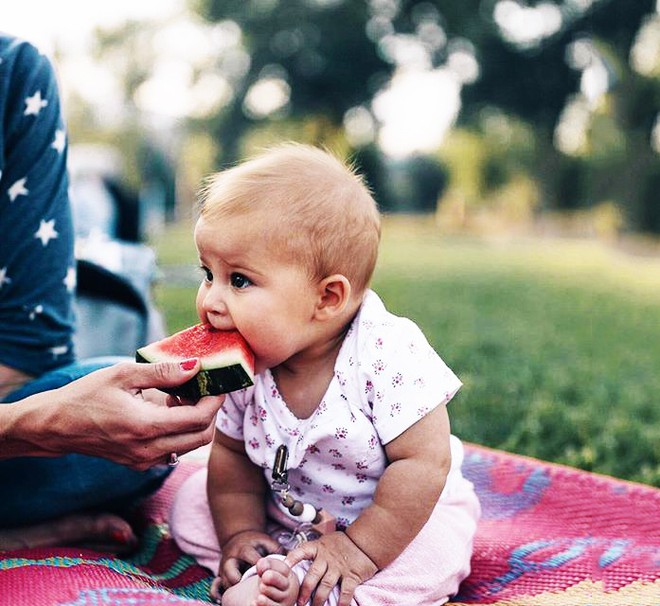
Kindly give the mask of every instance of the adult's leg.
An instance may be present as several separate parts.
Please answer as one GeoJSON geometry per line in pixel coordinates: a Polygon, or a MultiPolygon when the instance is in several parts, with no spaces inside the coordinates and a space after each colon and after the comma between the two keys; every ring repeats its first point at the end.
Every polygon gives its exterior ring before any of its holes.
{"type": "MultiPolygon", "coordinates": [[[[0,461],[0,484],[3,494],[0,500],[0,528],[30,525],[82,511],[120,512],[144,497],[158,489],[171,470],[167,465],[158,466],[144,472],[140,472],[104,459],[75,454],[55,458],[35,457],[23,457],[0,461]]],[[[117,362],[120,358],[99,358],[77,363],[49,372],[9,395],[4,402],[14,402],[33,394],[43,392],[60,387],[93,371],[117,362]]]]}

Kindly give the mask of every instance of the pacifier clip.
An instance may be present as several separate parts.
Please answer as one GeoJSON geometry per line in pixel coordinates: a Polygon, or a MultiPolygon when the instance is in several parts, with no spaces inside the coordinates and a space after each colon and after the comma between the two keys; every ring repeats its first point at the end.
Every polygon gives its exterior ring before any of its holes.
{"type": "Polygon", "coordinates": [[[294,516],[298,518],[304,523],[318,524],[324,519],[320,510],[308,503],[304,503],[294,498],[290,493],[290,486],[288,482],[288,450],[287,446],[282,444],[277,448],[272,473],[272,480],[271,487],[273,491],[277,493],[283,506],[294,516]]]}

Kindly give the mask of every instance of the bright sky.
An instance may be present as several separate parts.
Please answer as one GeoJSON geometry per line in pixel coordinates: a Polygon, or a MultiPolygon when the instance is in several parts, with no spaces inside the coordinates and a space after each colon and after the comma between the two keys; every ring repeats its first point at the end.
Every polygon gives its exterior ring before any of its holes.
{"type": "MultiPolygon", "coordinates": [[[[93,29],[100,26],[111,29],[129,20],[159,21],[162,25],[159,35],[154,36],[153,47],[160,56],[152,77],[138,94],[137,103],[151,116],[167,116],[175,118],[202,110],[209,110],[209,99],[216,103],[218,97],[227,93],[222,83],[207,77],[195,86],[204,90],[196,90],[190,81],[192,70],[191,65],[200,53],[200,43],[206,53],[217,51],[199,30],[193,27],[187,15],[185,0],[114,0],[107,2],[92,0],[21,0],[13,3],[11,10],[2,11],[1,27],[4,31],[29,40],[47,55],[52,56],[56,47],[60,52],[55,63],[64,97],[74,90],[95,107],[100,119],[106,121],[121,119],[123,104],[116,66],[93,59],[90,53],[93,29]]],[[[0,0],[0,8],[11,1],[0,0]]]]}
{"type": "Polygon", "coordinates": [[[182,9],[185,0],[114,0],[108,1],[90,0],[0,0],[1,30],[25,38],[39,46],[44,53],[51,54],[55,40],[68,51],[84,50],[88,41],[88,33],[97,25],[114,26],[128,19],[157,18],[174,14],[182,9]]]}

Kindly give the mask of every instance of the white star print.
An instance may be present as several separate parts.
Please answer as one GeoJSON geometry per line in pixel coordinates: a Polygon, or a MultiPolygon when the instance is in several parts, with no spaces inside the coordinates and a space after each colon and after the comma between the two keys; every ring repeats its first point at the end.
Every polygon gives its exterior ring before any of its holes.
{"type": "Polygon", "coordinates": [[[7,276],[7,267],[2,267],[4,268],[0,268],[0,289],[2,289],[3,285],[11,283],[11,279],[7,276]]]}
{"type": "Polygon", "coordinates": [[[76,289],[77,280],[76,269],[73,267],[69,267],[66,276],[63,281],[65,285],[68,292],[72,292],[76,289]]]}
{"type": "Polygon", "coordinates": [[[55,346],[49,349],[50,353],[55,357],[65,354],[68,352],[68,346],[64,345],[60,345],[62,346],[55,346]]]}
{"type": "Polygon", "coordinates": [[[19,195],[26,195],[30,192],[25,186],[27,178],[23,178],[16,181],[8,190],[8,194],[11,202],[14,202],[19,195]]]}
{"type": "Polygon", "coordinates": [[[51,148],[55,149],[60,155],[63,152],[66,144],[66,135],[64,130],[58,129],[55,134],[54,140],[51,144],[51,148]]]}
{"type": "Polygon", "coordinates": [[[48,105],[48,100],[41,98],[41,93],[38,89],[35,94],[31,97],[26,97],[25,101],[26,105],[26,108],[24,112],[24,116],[31,115],[38,115],[42,109],[48,105]]]}
{"type": "Polygon", "coordinates": [[[44,247],[48,244],[51,239],[56,239],[59,234],[54,228],[55,222],[56,220],[52,219],[48,221],[41,220],[40,225],[38,230],[35,234],[35,238],[40,239],[44,247]]]}
{"type": "Polygon", "coordinates": [[[32,322],[36,317],[36,316],[42,313],[43,313],[44,307],[43,309],[43,305],[39,304],[31,311],[29,315],[29,318],[32,322]]]}

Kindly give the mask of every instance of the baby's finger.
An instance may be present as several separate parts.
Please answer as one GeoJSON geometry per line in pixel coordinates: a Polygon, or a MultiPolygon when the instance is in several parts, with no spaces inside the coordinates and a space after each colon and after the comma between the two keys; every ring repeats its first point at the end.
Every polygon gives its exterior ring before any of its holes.
{"type": "Polygon", "coordinates": [[[213,579],[209,592],[211,598],[218,603],[220,604],[223,585],[221,577],[217,576],[213,579]]]}
{"type": "Polygon", "coordinates": [[[339,598],[338,602],[338,606],[350,606],[353,596],[358,585],[357,579],[349,577],[341,579],[339,598]]]}
{"type": "Polygon", "coordinates": [[[339,581],[339,574],[328,569],[326,573],[317,585],[312,603],[312,606],[323,606],[332,591],[339,581]]]}
{"type": "MultiPolygon", "coordinates": [[[[323,578],[327,571],[327,562],[323,561],[315,560],[310,567],[305,576],[301,584],[299,592],[298,601],[299,604],[306,604],[311,598],[314,592],[317,591],[320,582],[323,578]]],[[[314,604],[323,604],[323,602],[317,602],[315,598],[314,604]]]]}
{"type": "Polygon", "coordinates": [[[314,560],[317,554],[317,550],[313,542],[307,542],[309,543],[304,543],[300,546],[292,550],[286,555],[285,561],[290,568],[304,560],[314,560]]]}
{"type": "Polygon", "coordinates": [[[239,582],[242,576],[240,568],[241,561],[236,558],[225,558],[221,566],[222,578],[222,585],[225,589],[230,586],[234,585],[239,582]]]}
{"type": "Polygon", "coordinates": [[[284,554],[283,549],[280,543],[274,539],[265,536],[260,539],[258,544],[256,548],[263,557],[267,555],[279,553],[280,554],[284,554]]]}
{"type": "Polygon", "coordinates": [[[255,564],[265,555],[260,549],[260,545],[245,544],[240,547],[238,555],[239,555],[240,559],[250,565],[250,566],[255,564]]]}

